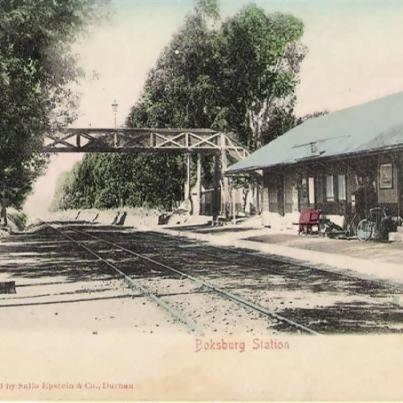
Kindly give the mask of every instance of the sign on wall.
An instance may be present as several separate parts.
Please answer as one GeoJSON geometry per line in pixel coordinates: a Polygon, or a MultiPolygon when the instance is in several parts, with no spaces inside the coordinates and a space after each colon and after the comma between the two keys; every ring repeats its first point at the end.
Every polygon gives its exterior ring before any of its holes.
{"type": "Polygon", "coordinates": [[[393,187],[393,166],[390,162],[386,164],[381,164],[379,170],[379,183],[380,189],[392,189],[393,187]]]}

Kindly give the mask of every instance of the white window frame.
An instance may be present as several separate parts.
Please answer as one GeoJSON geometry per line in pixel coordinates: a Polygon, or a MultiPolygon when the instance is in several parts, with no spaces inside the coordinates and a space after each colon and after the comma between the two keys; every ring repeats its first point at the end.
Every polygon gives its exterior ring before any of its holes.
{"type": "Polygon", "coordinates": [[[313,177],[308,177],[308,201],[309,205],[315,205],[315,178],[313,177]]]}
{"type": "Polygon", "coordinates": [[[326,181],[325,179],[326,187],[326,201],[335,201],[334,182],[334,176],[332,175],[326,175],[326,181]]]}
{"type": "Polygon", "coordinates": [[[346,201],[347,199],[347,184],[346,175],[342,174],[343,175],[338,175],[337,181],[338,185],[338,200],[342,201],[346,201]]]}

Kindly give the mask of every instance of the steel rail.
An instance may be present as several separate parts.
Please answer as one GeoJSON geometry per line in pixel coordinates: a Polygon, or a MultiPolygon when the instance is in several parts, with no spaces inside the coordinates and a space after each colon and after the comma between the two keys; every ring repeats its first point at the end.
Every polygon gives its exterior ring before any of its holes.
{"type": "MultiPolygon", "coordinates": [[[[382,287],[391,287],[390,283],[386,280],[369,278],[369,277],[355,275],[351,273],[347,273],[340,271],[335,271],[321,267],[314,267],[309,263],[294,261],[292,258],[267,256],[257,253],[236,250],[225,248],[221,246],[206,243],[197,245],[181,245],[177,242],[177,246],[182,249],[188,248],[191,249],[196,249],[199,254],[212,257],[235,264],[239,266],[248,267],[252,267],[251,264],[240,262],[238,260],[220,256],[205,250],[201,250],[200,247],[203,246],[221,251],[228,252],[241,257],[251,257],[260,259],[264,261],[291,265],[315,271],[324,274],[328,274],[335,275],[344,280],[362,281],[372,283],[382,287]]],[[[270,274],[277,274],[282,275],[281,270],[264,267],[259,268],[270,274]]],[[[399,293],[402,289],[399,283],[392,282],[394,293],[399,293]]],[[[171,240],[170,236],[164,233],[153,234],[158,240],[158,236],[164,239],[171,240]]],[[[378,298],[376,299],[390,306],[396,307],[396,304],[392,301],[388,302],[382,301],[383,300],[378,298]]]]}
{"type": "Polygon", "coordinates": [[[265,315],[276,319],[298,329],[313,335],[319,335],[321,334],[305,326],[287,318],[271,310],[269,310],[241,297],[231,293],[208,282],[165,264],[154,259],[136,252],[118,244],[107,240],[101,237],[96,236],[87,232],[75,229],[70,229],[73,231],[103,242],[137,257],[164,268],[177,274],[183,277],[185,277],[206,288],[210,289],[232,301],[265,315]]]}
{"type": "MultiPolygon", "coordinates": [[[[345,277],[352,280],[365,281],[384,286],[390,286],[390,282],[382,279],[376,279],[364,276],[366,275],[360,276],[353,273],[343,271],[342,269],[336,270],[327,269],[326,267],[332,267],[326,264],[320,264],[321,267],[316,267],[311,263],[303,261],[298,261],[294,258],[288,258],[284,256],[280,256],[266,255],[261,252],[256,253],[236,250],[217,245],[212,244],[207,241],[199,241],[204,243],[203,244],[197,245],[189,244],[189,246],[180,246],[178,247],[191,249],[194,248],[207,247],[221,251],[230,252],[231,254],[238,255],[242,257],[251,257],[260,259],[264,261],[285,264],[313,270],[317,272],[336,275],[340,277],[345,277]]],[[[239,265],[250,267],[248,264],[235,261],[233,259],[220,257],[220,259],[233,263],[235,262],[239,265]]],[[[160,232],[162,233],[152,233],[156,237],[158,236],[165,239],[172,239],[168,234],[160,232]]],[[[217,257],[215,254],[199,249],[198,252],[207,256],[217,257]]],[[[391,281],[396,291],[401,290],[401,284],[391,281]]],[[[269,273],[273,273],[273,270],[262,266],[261,269],[269,273]]],[[[194,241],[196,239],[187,238],[187,240],[194,241]]]]}
{"type": "MultiPolygon", "coordinates": [[[[79,241],[66,234],[52,225],[46,224],[49,227],[62,236],[68,239],[85,250],[90,254],[106,265],[111,268],[124,278],[129,287],[132,291],[136,289],[141,291],[143,295],[156,303],[167,311],[177,320],[184,324],[188,329],[201,335],[205,335],[200,327],[190,319],[186,318],[178,311],[149,290],[136,282],[129,276],[122,271],[115,265],[95,252],[79,241]]],[[[74,232],[78,232],[87,235],[91,235],[81,231],[71,230],[74,232]]]]}

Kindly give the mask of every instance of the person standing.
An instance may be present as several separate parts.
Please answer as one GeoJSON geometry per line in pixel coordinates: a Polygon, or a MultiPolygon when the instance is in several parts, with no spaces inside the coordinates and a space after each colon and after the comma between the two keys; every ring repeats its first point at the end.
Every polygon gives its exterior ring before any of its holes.
{"type": "Polygon", "coordinates": [[[355,211],[359,216],[360,218],[364,218],[369,214],[369,210],[377,206],[378,202],[377,194],[375,189],[374,182],[367,176],[365,177],[358,177],[358,187],[353,194],[355,198],[355,211]]]}

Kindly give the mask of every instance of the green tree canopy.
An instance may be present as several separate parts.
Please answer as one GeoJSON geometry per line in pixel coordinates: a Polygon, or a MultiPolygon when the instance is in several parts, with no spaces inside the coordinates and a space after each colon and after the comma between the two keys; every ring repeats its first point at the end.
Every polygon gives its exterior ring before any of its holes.
{"type": "Polygon", "coordinates": [[[181,198],[184,178],[184,169],[181,159],[177,159],[163,155],[153,156],[147,154],[136,156],[120,154],[87,154],[83,161],[75,166],[72,171],[60,177],[51,209],[90,208],[118,208],[122,206],[135,207],[150,207],[171,210],[181,198]]]}
{"type": "Polygon", "coordinates": [[[295,89],[298,82],[299,66],[305,55],[305,48],[299,42],[303,32],[303,25],[301,21],[291,15],[279,14],[267,14],[259,7],[252,5],[245,8],[234,17],[225,22],[222,27],[219,35],[222,70],[220,81],[221,106],[229,129],[238,133],[240,140],[252,150],[260,147],[280,134],[278,131],[271,132],[272,122],[282,116],[287,120],[293,112],[295,96],[295,89]]]}
{"type": "Polygon", "coordinates": [[[34,180],[41,172],[46,160],[40,153],[45,133],[72,121],[75,103],[75,98],[68,85],[80,75],[71,50],[71,45],[86,24],[98,15],[100,2],[95,0],[0,0],[0,182],[1,204],[6,205],[14,205],[19,208],[30,189],[34,180]]]}
{"type": "Polygon", "coordinates": [[[281,134],[279,127],[289,128],[287,122],[292,120],[295,97],[295,89],[299,79],[299,66],[305,55],[305,48],[300,42],[303,32],[303,23],[293,16],[284,14],[266,14],[264,10],[254,5],[246,7],[233,17],[224,22],[218,28],[210,23],[216,21],[218,13],[217,2],[212,0],[198,1],[195,13],[188,16],[182,29],[176,34],[160,56],[154,68],[150,71],[142,96],[132,109],[127,121],[129,126],[182,127],[209,127],[234,132],[242,143],[253,150],[281,134]],[[283,123],[279,122],[280,117],[284,119],[283,123]],[[204,8],[205,12],[199,11],[204,8]]]}
{"type": "MultiPolygon", "coordinates": [[[[295,88],[298,82],[299,66],[305,55],[305,49],[300,42],[303,32],[303,23],[289,14],[267,14],[263,9],[253,5],[247,6],[234,16],[221,23],[219,19],[219,9],[217,0],[196,0],[194,11],[186,17],[183,25],[161,53],[154,67],[150,70],[144,86],[142,95],[132,108],[127,119],[127,127],[153,127],[212,128],[234,133],[244,145],[253,150],[282,134],[295,124],[294,110],[295,88]]],[[[181,199],[185,170],[182,156],[133,155],[119,156],[94,156],[95,161],[102,161],[100,177],[106,176],[96,191],[96,200],[105,200],[98,203],[93,199],[91,204],[117,206],[119,195],[125,194],[124,198],[129,204],[138,206],[148,202],[169,207],[181,199]],[[125,172],[130,172],[130,181],[125,176],[125,172]],[[128,168],[120,171],[122,164],[128,168]]],[[[211,179],[210,162],[204,159],[204,183],[211,179]]]]}

